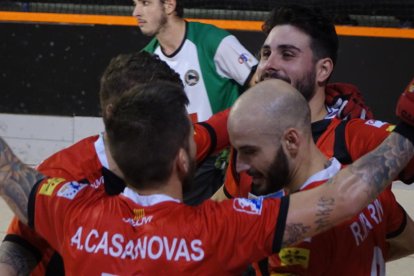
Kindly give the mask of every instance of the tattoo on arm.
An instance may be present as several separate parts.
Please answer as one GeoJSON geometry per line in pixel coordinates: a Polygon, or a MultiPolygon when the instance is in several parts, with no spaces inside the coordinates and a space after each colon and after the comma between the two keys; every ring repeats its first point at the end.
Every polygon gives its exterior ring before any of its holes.
{"type": "Polygon", "coordinates": [[[27,250],[21,246],[13,242],[5,241],[0,245],[0,264],[4,264],[9,266],[13,270],[12,274],[17,275],[29,275],[30,273],[37,264],[38,263],[35,257],[27,250]]]}
{"type": "Polygon", "coordinates": [[[291,223],[286,225],[282,244],[282,248],[296,243],[300,241],[304,238],[306,233],[310,230],[311,227],[303,224],[304,223],[291,223]]]}
{"type": "MultiPolygon", "coordinates": [[[[315,214],[316,218],[315,225],[317,232],[322,231],[331,227],[332,223],[330,219],[331,214],[334,208],[335,202],[335,198],[329,198],[322,196],[318,201],[317,206],[317,210],[315,214]]],[[[311,226],[305,225],[302,223],[291,223],[286,225],[282,246],[288,246],[299,242],[308,236],[308,232],[312,229],[311,226]]]]}
{"type": "Polygon", "coordinates": [[[392,181],[397,177],[399,172],[405,167],[409,160],[413,157],[414,147],[412,143],[402,136],[396,133],[391,133],[378,148],[361,158],[349,166],[350,171],[362,179],[364,183],[366,183],[367,192],[371,200],[374,200],[383,189],[392,181]]]}
{"type": "Polygon", "coordinates": [[[43,175],[32,168],[24,164],[17,158],[4,140],[0,137],[0,194],[10,207],[16,214],[22,222],[27,222],[28,215],[27,212],[28,199],[32,188],[39,180],[43,178],[43,175]]]}
{"type": "Polygon", "coordinates": [[[332,198],[328,198],[323,196],[319,199],[319,201],[317,205],[316,219],[315,223],[317,231],[321,231],[331,227],[332,224],[330,220],[330,217],[335,205],[335,199],[331,197],[332,198]]]}

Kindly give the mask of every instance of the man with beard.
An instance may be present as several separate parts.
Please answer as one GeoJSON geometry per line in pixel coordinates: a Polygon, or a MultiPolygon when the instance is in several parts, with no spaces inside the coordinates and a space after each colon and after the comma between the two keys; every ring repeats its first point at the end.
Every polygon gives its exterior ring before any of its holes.
{"type": "MultiPolygon", "coordinates": [[[[63,255],[67,274],[80,275],[163,275],[177,273],[184,275],[239,275],[248,263],[279,250],[283,247],[319,233],[354,215],[380,193],[414,155],[414,94],[404,93],[400,99],[397,109],[402,121],[391,135],[375,150],[341,171],[327,184],[280,199],[233,199],[221,203],[207,201],[194,208],[182,203],[183,191],[188,185],[194,166],[195,148],[190,121],[185,106],[189,102],[181,87],[168,83],[159,82],[132,88],[113,106],[112,114],[105,122],[110,152],[125,178],[128,188],[119,196],[105,197],[95,192],[93,187],[81,182],[47,178],[34,185],[32,180],[43,178],[41,174],[21,163],[4,141],[0,138],[0,193],[23,221],[27,221],[63,255]],[[352,207],[347,204],[348,200],[352,201],[352,207]]],[[[282,144],[283,151],[289,151],[288,160],[294,162],[290,155],[303,158],[310,151],[315,151],[316,163],[308,167],[309,172],[331,167],[311,143],[310,112],[305,100],[291,85],[279,80],[269,80],[258,85],[244,95],[230,115],[229,132],[237,148],[249,160],[265,165],[270,154],[274,155],[277,147],[268,147],[277,143],[282,144]],[[254,125],[243,99],[253,99],[255,93],[262,93],[266,98],[265,104],[260,102],[250,104],[261,109],[259,115],[276,112],[270,107],[295,106],[301,108],[292,121],[287,119],[286,130],[279,134],[279,128],[262,128],[263,124],[254,125]],[[256,131],[268,138],[278,132],[280,141],[261,139],[262,145],[250,139],[257,136],[256,131]],[[245,114],[241,122],[238,113],[245,114]],[[272,151],[264,153],[262,146],[272,151]]]]}
{"type": "MultiPolygon", "coordinates": [[[[338,39],[333,22],[319,10],[296,5],[287,5],[274,9],[263,25],[263,29],[267,37],[260,51],[260,59],[256,74],[259,81],[272,78],[281,79],[291,84],[301,92],[310,105],[313,138],[319,149],[329,157],[335,157],[343,164],[348,164],[373,149],[387,137],[392,129],[391,125],[380,121],[355,119],[347,121],[342,121],[337,117],[343,117],[344,108],[334,108],[326,103],[328,97],[330,102],[333,95],[359,93],[354,86],[347,84],[327,84],[336,64],[338,47],[338,39]]],[[[229,165],[226,174],[224,186],[214,195],[212,199],[221,200],[233,197],[248,197],[249,193],[260,195],[264,193],[255,190],[250,176],[245,173],[239,174],[236,169],[237,165],[237,152],[233,150],[230,155],[229,165]]],[[[399,179],[408,184],[414,182],[414,160],[400,175],[399,179]]],[[[297,112],[297,108],[292,108],[290,112],[297,112]]],[[[278,121],[282,118],[271,118],[278,121]]]]}
{"type": "MultiPolygon", "coordinates": [[[[190,102],[187,108],[193,121],[198,122],[207,120],[211,115],[230,107],[241,93],[249,86],[257,64],[257,60],[236,38],[228,32],[212,25],[195,22],[188,22],[183,19],[183,11],[182,0],[134,0],[135,7],[132,15],[137,18],[139,28],[144,35],[155,36],[152,40],[143,50],[157,55],[179,74],[185,86],[185,90],[190,102]]],[[[197,204],[210,197],[223,184],[223,170],[216,168],[217,154],[205,160],[202,165],[198,168],[196,178],[197,185],[191,193],[185,195],[185,202],[193,205],[197,204]]]]}
{"type": "MultiPolygon", "coordinates": [[[[263,89],[244,95],[232,109],[228,124],[231,143],[238,152],[237,167],[238,172],[247,171],[252,178],[255,191],[260,194],[271,194],[282,189],[289,194],[306,191],[322,185],[330,178],[337,174],[342,167],[336,158],[328,159],[314,144],[309,126],[301,120],[303,112],[290,93],[276,95],[273,91],[263,89]]],[[[398,203],[390,189],[386,189],[364,209],[357,215],[336,227],[293,246],[282,249],[279,254],[269,257],[267,262],[256,265],[257,275],[287,274],[292,275],[385,275],[385,261],[393,260],[414,253],[414,223],[398,203]]],[[[414,79],[407,88],[406,93],[414,93],[414,79]]],[[[350,207],[354,202],[350,199],[348,203],[350,207]]]]}
{"type": "MultiPolygon", "coordinates": [[[[111,196],[121,193],[125,187],[121,173],[113,160],[109,151],[105,132],[81,140],[73,145],[54,154],[42,162],[37,168],[43,174],[52,177],[76,180],[87,179],[96,192],[111,196]],[[95,171],[99,171],[99,174],[91,174],[95,171]]],[[[104,121],[110,116],[113,105],[123,94],[136,85],[160,81],[170,81],[182,87],[182,83],[178,74],[156,56],[146,52],[139,52],[130,54],[124,54],[113,58],[105,70],[101,78],[99,95],[101,103],[101,108],[104,121]]],[[[15,217],[9,227],[5,238],[0,247],[0,275],[30,275],[35,276],[52,275],[56,276],[63,275],[63,265],[59,255],[49,245],[27,226],[22,223],[15,217]]],[[[196,161],[201,163],[210,153],[219,151],[228,146],[227,121],[228,112],[224,111],[213,115],[208,121],[194,124],[194,137],[197,147],[196,161]]]]}

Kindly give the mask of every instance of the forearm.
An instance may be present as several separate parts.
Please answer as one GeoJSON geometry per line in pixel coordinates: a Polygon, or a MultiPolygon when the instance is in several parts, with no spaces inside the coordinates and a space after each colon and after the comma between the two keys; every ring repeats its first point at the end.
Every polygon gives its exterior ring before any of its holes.
{"type": "Polygon", "coordinates": [[[27,211],[28,199],[33,186],[43,177],[43,175],[23,163],[17,158],[4,140],[0,136],[0,194],[12,210],[18,217],[23,222],[27,223],[28,217],[27,211]]]}
{"type": "Polygon", "coordinates": [[[336,176],[320,187],[308,191],[292,194],[289,209],[283,241],[284,246],[297,242],[326,230],[343,221],[355,215],[375,198],[397,176],[401,169],[403,169],[414,154],[414,148],[413,143],[403,136],[397,133],[392,133],[381,145],[345,169],[341,170],[336,176]]]}
{"type": "Polygon", "coordinates": [[[0,275],[12,276],[23,275],[29,275],[30,273],[37,264],[37,260],[31,253],[21,246],[15,243],[7,241],[4,241],[0,246],[0,275]]]}
{"type": "Polygon", "coordinates": [[[340,189],[339,191],[351,196],[355,202],[361,202],[357,208],[362,208],[378,196],[380,192],[396,178],[401,170],[406,166],[413,156],[414,152],[414,147],[413,142],[400,134],[393,132],[385,139],[383,143],[374,150],[359,159],[347,168],[352,175],[356,176],[358,182],[338,186],[340,189]],[[365,198],[364,193],[365,193],[369,196],[365,198]]]}
{"type": "Polygon", "coordinates": [[[389,244],[389,251],[386,257],[386,262],[396,260],[409,255],[414,254],[414,223],[407,213],[405,229],[397,236],[387,240],[389,244]]]}

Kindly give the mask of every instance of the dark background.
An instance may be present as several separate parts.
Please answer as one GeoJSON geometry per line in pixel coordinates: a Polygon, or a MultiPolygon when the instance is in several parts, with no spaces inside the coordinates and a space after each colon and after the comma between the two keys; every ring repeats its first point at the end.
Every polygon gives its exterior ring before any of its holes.
{"type": "MultiPolygon", "coordinates": [[[[99,116],[98,85],[99,77],[111,58],[120,53],[127,53],[140,50],[150,39],[142,35],[137,27],[90,25],[0,23],[0,86],[1,92],[0,113],[93,116],[99,116]]],[[[339,58],[332,80],[353,83],[359,87],[377,119],[396,122],[394,114],[395,105],[399,95],[414,75],[414,39],[377,38],[341,36],[339,58]]],[[[257,52],[266,37],[260,32],[231,32],[253,53],[257,52]]]]}

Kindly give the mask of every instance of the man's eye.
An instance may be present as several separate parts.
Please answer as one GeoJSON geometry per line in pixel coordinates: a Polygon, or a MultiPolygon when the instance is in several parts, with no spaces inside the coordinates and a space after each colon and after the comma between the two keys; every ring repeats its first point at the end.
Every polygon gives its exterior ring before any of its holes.
{"type": "Polygon", "coordinates": [[[271,52],[270,50],[262,50],[261,53],[261,58],[266,58],[270,56],[271,52]]]}

